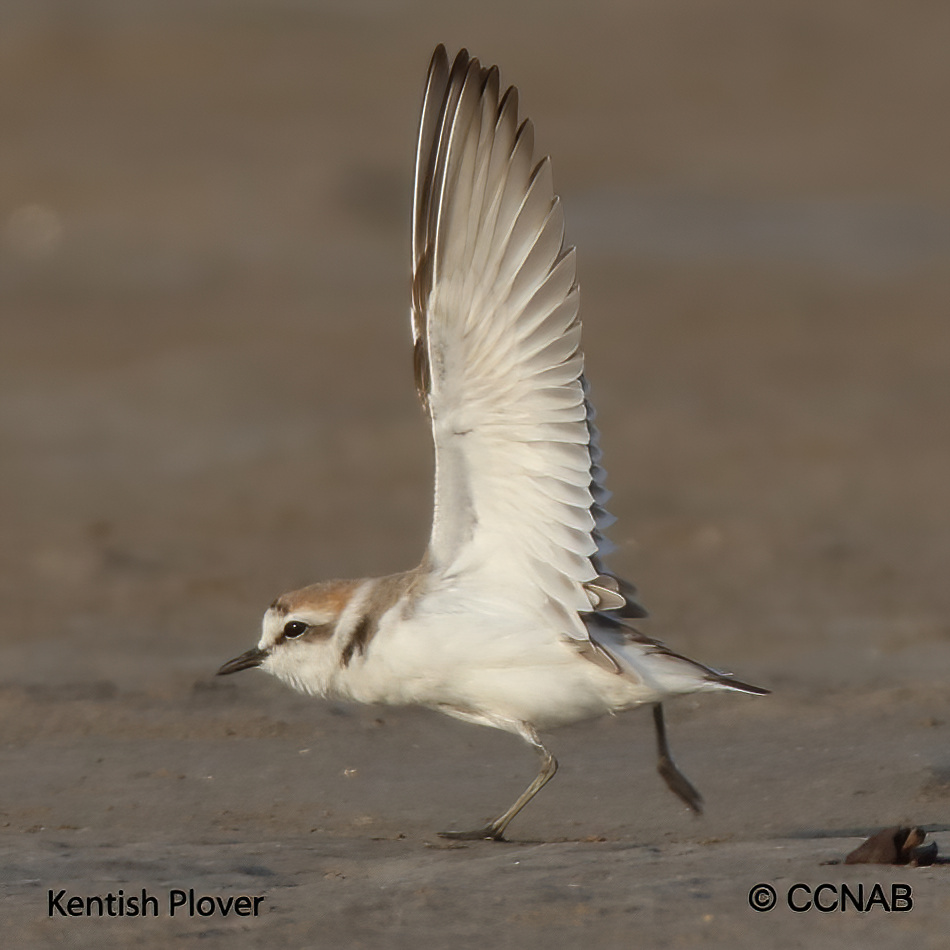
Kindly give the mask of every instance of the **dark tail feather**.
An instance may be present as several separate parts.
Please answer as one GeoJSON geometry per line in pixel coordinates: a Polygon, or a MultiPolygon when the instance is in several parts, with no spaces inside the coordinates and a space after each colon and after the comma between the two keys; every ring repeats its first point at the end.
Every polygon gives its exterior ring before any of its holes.
{"type": "Polygon", "coordinates": [[[767,689],[748,684],[733,677],[731,674],[718,671],[709,671],[713,674],[708,678],[729,689],[756,695],[768,695],[772,692],[767,689]]]}

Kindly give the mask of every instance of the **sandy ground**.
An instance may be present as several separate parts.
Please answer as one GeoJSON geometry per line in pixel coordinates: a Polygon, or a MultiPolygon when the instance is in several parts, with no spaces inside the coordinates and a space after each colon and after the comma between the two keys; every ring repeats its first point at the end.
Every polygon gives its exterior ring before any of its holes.
{"type": "Polygon", "coordinates": [[[0,598],[0,817],[4,946],[54,946],[529,947],[944,947],[950,902],[945,869],[835,866],[868,832],[896,823],[923,824],[949,853],[950,483],[950,181],[947,177],[950,11],[937,3],[665,2],[542,6],[271,2],[49,2],[0,7],[0,111],[5,131],[0,177],[0,598]],[[687,815],[654,775],[651,727],[644,713],[580,725],[549,737],[562,772],[511,828],[512,843],[451,846],[434,835],[493,815],[530,779],[536,762],[518,741],[417,710],[336,707],[297,696],[257,673],[215,681],[215,668],[254,643],[261,610],[278,592],[321,577],[373,575],[412,566],[426,542],[431,474],[429,439],[412,387],[407,322],[408,201],[414,129],[425,66],[437,41],[467,46],[517,84],[553,167],[580,262],[588,362],[614,494],[616,568],[636,580],[654,616],[646,629],[679,649],[772,689],[773,696],[684,699],[667,711],[677,760],[706,796],[705,817],[687,815]],[[912,911],[793,912],[785,902],[790,885],[910,883],[912,911]],[[160,918],[50,918],[47,895],[142,894],[160,898],[160,918]],[[168,915],[168,893],[194,888],[197,896],[263,896],[258,917],[168,915]],[[747,896],[761,882],[777,889],[778,907],[757,914],[747,896]]]}

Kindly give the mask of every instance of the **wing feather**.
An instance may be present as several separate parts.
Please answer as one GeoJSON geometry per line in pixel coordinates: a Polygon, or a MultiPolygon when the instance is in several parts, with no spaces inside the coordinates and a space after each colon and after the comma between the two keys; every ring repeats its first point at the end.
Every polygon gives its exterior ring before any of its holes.
{"type": "Polygon", "coordinates": [[[583,617],[594,608],[613,609],[625,598],[619,580],[605,573],[601,561],[607,547],[602,532],[611,520],[603,506],[607,498],[585,379],[574,249],[563,247],[563,208],[553,191],[550,159],[534,157],[534,125],[518,118],[518,93],[512,86],[499,98],[499,76],[462,50],[451,64],[440,45],[430,65],[419,130],[414,199],[412,320],[417,384],[431,420],[436,456],[435,505],[427,563],[432,571],[521,605],[558,631],[581,641],[589,638],[583,617]]]}

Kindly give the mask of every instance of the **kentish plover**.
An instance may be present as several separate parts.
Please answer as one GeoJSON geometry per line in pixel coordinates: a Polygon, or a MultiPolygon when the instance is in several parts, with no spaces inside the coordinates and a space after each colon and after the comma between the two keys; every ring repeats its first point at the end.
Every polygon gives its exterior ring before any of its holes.
{"type": "Polygon", "coordinates": [[[713,689],[766,693],[678,654],[636,630],[629,621],[646,616],[634,587],[605,568],[606,491],[582,356],[574,248],[563,248],[563,211],[553,191],[549,158],[535,160],[532,123],[518,120],[518,95],[513,86],[499,96],[499,73],[461,51],[451,66],[439,45],[429,67],[418,137],[412,235],[412,325],[416,387],[431,423],[435,449],[434,517],[428,550],[415,570],[382,578],[326,581],[281,596],[267,609],[259,645],[221,667],[222,675],[258,666],[305,693],[368,703],[419,704],[464,720],[518,734],[537,750],[542,760],[539,774],[512,806],[475,832],[444,832],[445,837],[502,839],[509,822],[555,773],[558,763],[539,738],[538,731],[648,704],[653,707],[661,774],[673,791],[698,812],[701,796],[671,762],[660,703],[669,696],[713,689]]]}

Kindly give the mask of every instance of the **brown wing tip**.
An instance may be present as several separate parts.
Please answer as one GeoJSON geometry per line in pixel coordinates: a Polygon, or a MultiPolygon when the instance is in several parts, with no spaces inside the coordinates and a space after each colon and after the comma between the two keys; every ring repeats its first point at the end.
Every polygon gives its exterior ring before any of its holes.
{"type": "Polygon", "coordinates": [[[430,372],[425,340],[421,337],[415,341],[413,352],[414,375],[417,393],[422,403],[423,407],[428,408],[428,398],[431,386],[430,372]]]}
{"type": "Polygon", "coordinates": [[[772,690],[755,686],[736,679],[730,675],[717,672],[712,678],[717,683],[727,688],[755,695],[770,695],[772,690]]]}

